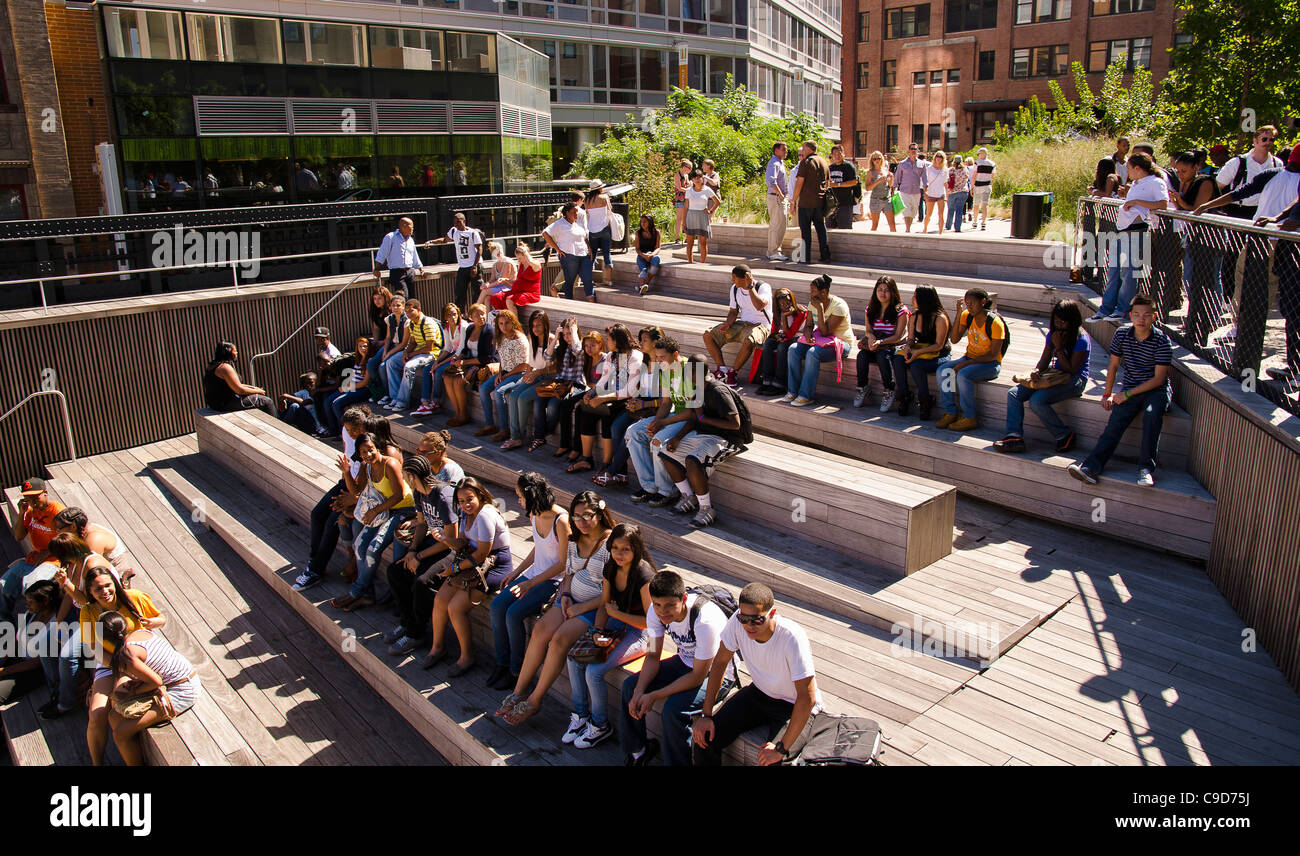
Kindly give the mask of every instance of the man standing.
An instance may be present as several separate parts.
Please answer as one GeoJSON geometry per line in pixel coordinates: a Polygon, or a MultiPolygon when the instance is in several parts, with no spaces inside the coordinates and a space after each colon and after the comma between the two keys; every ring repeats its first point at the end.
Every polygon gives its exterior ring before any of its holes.
{"type": "MultiPolygon", "coordinates": [[[[1220,194],[1236,190],[1251,181],[1262,171],[1282,167],[1282,161],[1271,153],[1271,147],[1278,133],[1273,125],[1264,125],[1254,134],[1252,149],[1230,160],[1219,171],[1216,178],[1220,194]]],[[[1255,193],[1236,202],[1220,213],[1225,215],[1252,220],[1258,215],[1256,211],[1259,201],[1259,194],[1255,193]]]]}
{"type": "Polygon", "coordinates": [[[17,543],[29,537],[32,549],[24,558],[16,560],[6,570],[0,583],[0,620],[13,622],[23,598],[23,579],[49,558],[47,548],[57,531],[54,519],[64,508],[63,504],[50,500],[45,480],[33,477],[23,483],[17,509],[18,517],[11,526],[11,535],[17,543]]]}
{"type": "Polygon", "coordinates": [[[422,271],[423,267],[412,236],[414,225],[412,219],[403,217],[399,220],[397,229],[386,235],[375,256],[373,273],[377,281],[381,279],[381,266],[389,269],[389,288],[392,293],[405,297],[414,295],[414,273],[422,271]]]}
{"type": "Polygon", "coordinates": [[[904,202],[904,214],[905,231],[910,232],[913,221],[918,217],[921,198],[921,191],[924,181],[924,168],[918,161],[919,145],[915,141],[909,145],[907,157],[895,167],[895,186],[901,195],[904,202]]]}
{"type": "Polygon", "coordinates": [[[710,670],[701,716],[693,723],[693,761],[695,766],[720,766],[723,749],[753,727],[766,726],[769,740],[758,752],[759,766],[778,764],[788,759],[822,705],[815,683],[813,659],[805,632],[794,621],[777,615],[772,589],[761,583],[750,583],[740,592],[739,608],[723,628],[720,649],[710,670]],[[732,658],[739,651],[753,682],[733,695],[715,716],[714,709],[717,693],[732,658]],[[775,737],[784,725],[780,738],[775,737]]]}
{"type": "Polygon", "coordinates": [[[301,163],[295,163],[295,177],[296,187],[299,192],[305,192],[314,191],[319,189],[319,182],[318,178],[314,172],[301,163]]]}
{"type": "Polygon", "coordinates": [[[455,305],[464,313],[468,308],[469,288],[471,281],[476,279],[475,274],[478,270],[483,244],[481,231],[467,227],[466,215],[462,212],[455,212],[453,219],[453,226],[444,237],[429,241],[426,245],[453,243],[458,267],[454,290],[455,305]]]}
{"type": "Polygon", "coordinates": [[[854,199],[858,183],[857,172],[853,164],[844,158],[842,145],[834,145],[831,150],[831,162],[829,170],[829,187],[836,201],[837,206],[834,221],[830,224],[831,228],[844,229],[852,229],[854,199]]]}
{"type": "Polygon", "coordinates": [[[1109,197],[1121,186],[1127,183],[1127,160],[1131,143],[1129,137],[1122,136],[1117,139],[1117,149],[1115,153],[1100,160],[1097,165],[1093,186],[1094,195],[1109,197]],[[1115,177],[1112,182],[1111,176],[1115,177]]]}
{"type": "Polygon", "coordinates": [[[737,385],[736,368],[728,368],[721,350],[723,345],[738,342],[742,345],[733,366],[743,369],[756,347],[761,348],[772,325],[772,314],[770,310],[772,294],[770,285],[761,281],[756,284],[749,266],[742,264],[733,267],[729,303],[729,312],[724,322],[706,332],[703,338],[708,353],[717,367],[714,377],[732,387],[737,385]]]}
{"type": "MultiPolygon", "coordinates": [[[[1300,243],[1282,240],[1276,242],[1274,270],[1278,277],[1278,305],[1285,322],[1286,364],[1284,368],[1270,367],[1265,370],[1273,380],[1281,382],[1293,390],[1300,375],[1300,243]]],[[[1282,231],[1295,232],[1300,226],[1300,201],[1296,201],[1285,211],[1272,218],[1258,220],[1257,225],[1277,224],[1282,231]]],[[[1297,147],[1292,149],[1292,159],[1295,155],[1297,147]]]]}
{"type": "Polygon", "coordinates": [[[786,209],[789,190],[787,179],[787,172],[784,161],[788,155],[788,146],[783,141],[773,144],[772,153],[765,170],[765,180],[767,188],[767,208],[769,216],[768,249],[767,259],[774,261],[788,261],[788,257],[780,251],[788,223],[786,209]]]}
{"type": "Polygon", "coordinates": [[[985,230],[987,224],[988,206],[990,201],[993,177],[996,171],[996,163],[989,158],[988,148],[982,147],[977,152],[978,158],[975,165],[976,171],[973,184],[974,217],[979,220],[979,230],[985,230]]]}
{"type": "Polygon", "coordinates": [[[798,206],[798,221],[807,261],[811,261],[811,228],[816,228],[820,252],[820,260],[824,263],[831,261],[824,218],[824,205],[829,179],[829,163],[816,153],[816,143],[810,140],[804,142],[801,148],[802,159],[791,197],[798,206]]]}

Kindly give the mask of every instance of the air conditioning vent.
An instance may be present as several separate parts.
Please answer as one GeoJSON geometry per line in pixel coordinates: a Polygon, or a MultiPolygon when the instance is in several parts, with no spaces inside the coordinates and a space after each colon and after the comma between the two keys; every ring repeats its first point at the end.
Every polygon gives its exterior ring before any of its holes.
{"type": "Polygon", "coordinates": [[[286,99],[273,98],[194,96],[193,101],[197,128],[199,136],[236,136],[285,135],[290,133],[286,99]]]}

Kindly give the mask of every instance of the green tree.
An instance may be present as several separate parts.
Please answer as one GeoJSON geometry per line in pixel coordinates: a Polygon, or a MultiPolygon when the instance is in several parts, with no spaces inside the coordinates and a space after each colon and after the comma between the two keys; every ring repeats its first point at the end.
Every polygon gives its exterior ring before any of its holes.
{"type": "Polygon", "coordinates": [[[1300,41],[1300,0],[1176,0],[1183,15],[1178,29],[1191,37],[1190,42],[1172,51],[1173,70],[1162,82],[1162,98],[1171,108],[1163,137],[1170,151],[1200,144],[1227,142],[1237,151],[1246,148],[1256,126],[1276,124],[1283,139],[1295,139],[1297,130],[1288,121],[1300,114],[1300,88],[1295,85],[1294,60],[1300,41]]]}

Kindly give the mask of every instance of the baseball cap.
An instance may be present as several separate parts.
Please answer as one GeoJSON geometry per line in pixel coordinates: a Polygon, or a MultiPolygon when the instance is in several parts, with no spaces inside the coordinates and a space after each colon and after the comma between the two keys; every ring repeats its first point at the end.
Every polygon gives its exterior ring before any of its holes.
{"type": "Polygon", "coordinates": [[[1209,149],[1210,154],[1219,154],[1221,153],[1226,154],[1229,150],[1227,146],[1223,144],[1216,144],[1209,149]]]}
{"type": "Polygon", "coordinates": [[[39,495],[47,490],[47,486],[45,480],[37,477],[33,477],[25,481],[22,486],[21,493],[24,495],[39,495]]]}
{"type": "Polygon", "coordinates": [[[316,338],[317,337],[330,338],[330,332],[328,328],[323,326],[321,327],[317,327],[314,334],[316,338]]]}
{"type": "Polygon", "coordinates": [[[1291,150],[1287,161],[1289,165],[1300,165],[1300,144],[1293,146],[1291,150]]]}

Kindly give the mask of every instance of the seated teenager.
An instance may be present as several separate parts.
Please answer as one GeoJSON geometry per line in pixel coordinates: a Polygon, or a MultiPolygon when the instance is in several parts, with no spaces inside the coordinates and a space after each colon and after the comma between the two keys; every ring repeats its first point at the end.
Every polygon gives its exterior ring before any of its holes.
{"type": "Polygon", "coordinates": [[[655,343],[665,335],[659,327],[651,326],[640,330],[638,334],[639,349],[641,353],[642,369],[639,381],[640,394],[632,394],[624,400],[624,409],[613,421],[610,432],[613,448],[613,453],[604,469],[593,477],[593,483],[600,487],[613,486],[625,486],[627,482],[628,449],[626,442],[626,434],[629,427],[636,422],[654,413],[660,402],[658,395],[645,394],[656,390],[656,380],[653,376],[655,363],[655,343]]]}
{"type": "Polygon", "coordinates": [[[516,497],[530,520],[533,547],[529,553],[502,582],[500,593],[493,599],[490,608],[496,655],[496,667],[486,684],[493,689],[505,689],[515,686],[523,668],[527,642],[524,621],[546,608],[560,583],[560,574],[565,570],[571,529],[567,511],[557,503],[550,483],[537,472],[524,472],[517,480],[516,497]]]}
{"type": "Polygon", "coordinates": [[[1009,334],[1002,319],[992,312],[993,300],[984,289],[976,287],[967,291],[964,298],[964,308],[959,304],[949,337],[951,344],[958,344],[964,336],[968,339],[966,354],[961,358],[940,358],[937,374],[940,404],[945,414],[936,422],[936,428],[949,428],[955,431],[968,431],[978,427],[975,383],[991,381],[1000,374],[1003,342],[1009,334]],[[954,402],[954,390],[959,398],[954,402]]]}
{"type": "Polygon", "coordinates": [[[393,559],[387,570],[387,580],[401,620],[399,625],[385,636],[391,655],[401,655],[412,652],[427,638],[435,593],[443,582],[437,575],[441,568],[435,566],[449,554],[445,544],[431,535],[440,530],[445,541],[459,536],[452,486],[465,476],[460,466],[446,456],[447,432],[430,432],[421,439],[418,452],[403,463],[403,476],[412,492],[416,509],[416,516],[410,527],[409,546],[402,541],[400,529],[394,540],[393,559]]]}
{"type": "Polygon", "coordinates": [[[560,434],[560,447],[554,454],[554,458],[567,455],[569,467],[582,457],[582,444],[578,434],[577,410],[609,369],[610,363],[606,358],[607,339],[599,331],[591,330],[582,339],[582,367],[583,381],[581,387],[572,387],[559,400],[555,422],[558,422],[560,434]]]}
{"type": "Polygon", "coordinates": [[[772,330],[763,343],[759,373],[761,385],[757,391],[758,395],[783,395],[787,390],[788,362],[788,351],[799,338],[808,320],[808,310],[799,306],[792,292],[786,288],[779,288],[775,293],[776,314],[772,330]]]}
{"type": "Polygon", "coordinates": [[[422,395],[420,407],[413,411],[412,416],[427,416],[441,409],[441,402],[445,389],[445,374],[451,367],[453,361],[464,346],[466,332],[471,324],[462,318],[461,310],[452,302],[443,306],[441,328],[444,345],[441,355],[422,376],[422,395]]]}
{"type": "Polygon", "coordinates": [[[477,372],[491,365],[494,348],[494,327],[487,323],[487,310],[482,304],[472,304],[467,312],[472,325],[466,331],[459,351],[443,374],[443,379],[455,415],[446,423],[449,428],[458,427],[469,423],[468,394],[477,384],[477,372]]]}
{"type": "MultiPolygon", "coordinates": [[[[296,579],[292,588],[298,592],[314,586],[321,581],[336,548],[340,535],[340,514],[354,506],[357,497],[347,489],[347,481],[341,477],[334,487],[324,495],[311,512],[309,565],[296,579]]],[[[343,457],[349,462],[349,474],[355,481],[362,465],[354,458],[356,438],[365,433],[366,419],[371,415],[365,406],[354,406],[345,411],[342,418],[343,428],[340,434],[343,446],[343,457]]]]}
{"type": "Polygon", "coordinates": [[[810,282],[809,319],[801,339],[789,349],[787,361],[788,391],[781,401],[801,408],[813,403],[821,362],[836,361],[836,382],[842,378],[842,358],[853,348],[853,339],[847,303],[841,298],[830,294],[831,276],[823,275],[810,282]]]}
{"type": "Polygon", "coordinates": [[[1055,449],[1059,454],[1068,451],[1074,444],[1075,434],[1061,419],[1052,406],[1056,403],[1081,396],[1088,381],[1091,341],[1082,328],[1083,319],[1080,305],[1075,301],[1063,299],[1054,304],[1043,351],[1035,369],[1008,392],[1006,435],[993,444],[998,451],[1012,453],[1026,451],[1023,436],[1024,407],[1026,403],[1055,438],[1055,449]]]}
{"type": "Polygon", "coordinates": [[[329,372],[339,378],[336,391],[324,399],[323,411],[327,429],[320,434],[322,438],[340,435],[342,428],[342,415],[348,407],[369,401],[371,379],[366,371],[370,344],[366,338],[360,337],[356,340],[354,351],[342,355],[331,363],[329,372]]]}
{"type": "Polygon", "coordinates": [[[701,405],[697,408],[688,403],[688,412],[693,413],[693,420],[687,423],[690,429],[665,440],[656,437],[651,443],[676,489],[669,498],[679,497],[671,512],[679,514],[694,514],[690,524],[696,528],[706,527],[717,521],[717,513],[711,503],[708,475],[708,469],[743,451],[753,438],[748,412],[735,391],[710,376],[705,382],[701,405]]]}
{"type": "Polygon", "coordinates": [[[193,664],[162,637],[148,628],[130,629],[131,624],[124,615],[110,610],[100,617],[104,643],[114,648],[109,667],[114,684],[113,695],[114,702],[156,692],[160,696],[144,711],[128,718],[114,708],[107,715],[115,744],[127,766],[143,766],[144,760],[137,737],[145,729],[171,720],[193,707],[202,692],[201,682],[193,664]]]}
{"type": "Polygon", "coordinates": [[[499,311],[507,309],[522,317],[522,307],[538,302],[540,298],[540,282],[542,271],[542,263],[534,258],[527,244],[520,240],[515,249],[518,272],[506,289],[492,294],[489,300],[493,309],[499,311]]]}
{"type": "Polygon", "coordinates": [[[548,363],[556,368],[556,372],[552,382],[539,384],[533,403],[533,439],[527,450],[531,453],[545,446],[547,435],[558,425],[560,429],[559,448],[554,456],[563,457],[570,453],[572,442],[572,409],[581,398],[587,387],[587,379],[591,369],[598,361],[599,356],[593,356],[597,345],[581,338],[576,320],[571,317],[562,322],[557,339],[547,354],[548,363]]]}
{"type": "Polygon", "coordinates": [[[384,406],[387,410],[398,411],[407,409],[415,389],[422,389],[422,373],[439,360],[444,344],[441,327],[434,318],[423,313],[419,300],[412,299],[407,301],[405,308],[409,323],[401,345],[401,355],[399,359],[391,361],[386,383],[393,400],[384,406]]]}
{"type": "Polygon", "coordinates": [[[546,693],[563,671],[569,650],[594,622],[603,594],[603,571],[609,558],[608,539],[616,523],[605,502],[594,491],[582,491],[575,496],[570,505],[569,518],[572,529],[566,559],[565,574],[556,600],[533,629],[514,689],[495,712],[512,724],[520,724],[535,714],[540,708],[546,693]],[[530,694],[528,690],[535,676],[537,681],[530,694]]]}
{"type": "Polygon", "coordinates": [[[401,475],[402,460],[386,453],[386,444],[374,435],[366,432],[357,438],[354,457],[363,464],[356,478],[351,475],[351,462],[340,455],[337,462],[349,492],[359,496],[351,526],[351,540],[357,567],[357,575],[348,593],[331,599],[331,606],[350,612],[373,605],[375,596],[374,578],[383,552],[393,540],[397,526],[416,513],[411,490],[401,475]]]}
{"type": "Polygon", "coordinates": [[[711,668],[701,716],[693,724],[693,761],[696,766],[720,766],[724,749],[748,730],[763,726],[769,738],[757,755],[760,766],[779,764],[788,759],[822,705],[814,675],[814,665],[809,642],[803,629],[791,619],[778,615],[770,587],[753,582],[740,591],[738,611],[731,616],[722,632],[720,648],[711,668]],[[715,714],[716,698],[732,658],[739,652],[752,681],[731,696],[715,714]]]}
{"type": "Polygon", "coordinates": [[[503,396],[517,383],[528,368],[531,357],[531,342],[518,317],[506,309],[496,315],[494,341],[498,368],[479,384],[479,394],[486,425],[474,432],[475,436],[493,435],[491,442],[499,443],[510,437],[504,399],[498,409],[494,397],[503,396]]]}
{"type": "Polygon", "coordinates": [[[1153,300],[1144,294],[1132,299],[1131,323],[1120,327],[1112,338],[1109,363],[1101,405],[1110,415],[1107,425],[1092,452],[1082,464],[1072,464],[1067,468],[1072,476],[1089,484],[1095,484],[1131,422],[1141,414],[1142,433],[1139,463],[1138,484],[1153,487],[1155,466],[1164,415],[1172,399],[1168,373],[1172,360],[1170,340],[1165,332],[1154,326],[1156,314],[1153,300]],[[1122,379],[1120,392],[1112,392],[1122,368],[1122,379]]]}
{"type": "Polygon", "coordinates": [[[902,303],[896,282],[892,277],[883,276],[878,279],[866,312],[864,337],[858,341],[857,368],[858,388],[853,401],[854,407],[863,407],[869,396],[869,382],[870,368],[873,363],[878,367],[884,392],[879,411],[886,414],[891,408],[895,399],[893,361],[897,346],[906,339],[908,310],[902,303]]]}
{"type": "Polygon", "coordinates": [[[900,416],[908,416],[914,397],[909,388],[909,378],[915,386],[918,405],[918,419],[929,420],[934,399],[931,394],[927,375],[936,372],[940,361],[948,356],[951,350],[948,338],[950,322],[942,307],[937,291],[931,285],[921,284],[915,288],[912,300],[912,309],[908,317],[908,337],[894,357],[894,373],[898,388],[898,412],[900,416]]]}
{"type": "Polygon", "coordinates": [[[399,294],[392,297],[389,302],[390,313],[384,317],[380,342],[367,367],[369,375],[375,378],[383,385],[384,393],[376,402],[376,406],[381,407],[388,405],[398,390],[395,386],[389,388],[388,377],[400,375],[403,350],[410,321],[405,309],[405,297],[399,294]]]}
{"type": "Polygon", "coordinates": [[[318,379],[317,372],[307,372],[300,375],[298,379],[299,389],[292,393],[282,393],[277,396],[278,415],[281,420],[296,427],[310,435],[318,435],[324,427],[322,420],[318,418],[313,399],[318,379]]]}
{"type": "Polygon", "coordinates": [[[608,541],[610,557],[603,571],[602,603],[594,619],[594,628],[603,631],[601,638],[610,642],[604,663],[583,664],[570,657],[567,661],[573,708],[569,727],[561,740],[579,749],[592,748],[612,735],[613,727],[608,717],[608,691],[605,678],[612,669],[643,656],[648,648],[649,638],[645,630],[646,613],[652,608],[648,584],[657,570],[645,547],[639,527],[632,524],[620,523],[614,527],[608,541]]]}
{"type": "Polygon", "coordinates": [[[504,295],[510,291],[517,275],[518,267],[505,253],[502,245],[497,241],[488,241],[486,247],[490,258],[493,262],[490,275],[483,283],[475,302],[482,304],[492,304],[494,310],[506,309],[504,295]],[[500,306],[493,298],[500,296],[500,306]]]}
{"type": "Polygon", "coordinates": [[[655,412],[628,427],[625,442],[640,488],[629,497],[634,502],[648,502],[654,507],[666,507],[675,503],[673,482],[652,444],[657,441],[661,444],[692,428],[695,415],[688,406],[707,371],[707,363],[690,361],[680,354],[676,340],[666,336],[657,341],[654,348],[660,398],[655,412]]]}
{"type": "Polygon", "coordinates": [[[567,472],[580,472],[590,470],[595,466],[594,451],[597,434],[601,439],[602,455],[597,475],[604,473],[613,455],[613,441],[612,430],[614,420],[624,412],[628,399],[635,398],[640,389],[644,355],[635,345],[630,331],[624,324],[616,323],[607,330],[611,348],[605,355],[603,367],[598,370],[598,377],[576,409],[576,419],[581,447],[581,456],[567,467],[567,472]]]}
{"type": "Polygon", "coordinates": [[[500,388],[492,395],[498,410],[498,421],[509,426],[510,437],[499,447],[503,450],[510,450],[524,446],[524,435],[533,412],[533,405],[538,385],[551,380],[554,376],[551,358],[558,335],[551,331],[550,318],[544,310],[536,309],[529,317],[528,323],[531,357],[519,380],[511,387],[500,388]],[[503,421],[501,414],[503,406],[506,416],[503,421]]]}
{"type": "Polygon", "coordinates": [[[449,579],[438,590],[432,609],[432,640],[430,652],[420,666],[429,670],[446,656],[446,628],[451,625],[460,646],[460,657],[447,673],[450,678],[460,677],[474,667],[472,636],[468,613],[475,603],[490,596],[513,571],[509,530],[490,493],[477,479],[466,477],[456,484],[455,497],[459,508],[458,537],[449,539],[439,532],[429,533],[450,550],[452,555],[440,563],[439,575],[449,579]],[[479,569],[483,575],[475,580],[457,581],[457,573],[479,569]]]}
{"type": "Polygon", "coordinates": [[[84,649],[95,653],[100,658],[93,676],[88,708],[87,742],[93,766],[101,766],[109,734],[109,715],[116,682],[111,667],[111,658],[117,646],[113,639],[99,637],[100,617],[108,612],[117,612],[125,620],[127,633],[142,629],[159,630],[166,624],[166,617],[161,614],[147,594],[136,589],[126,591],[108,567],[92,567],[87,569],[81,591],[86,604],[79,612],[80,637],[84,649]]]}
{"type": "Polygon", "coordinates": [[[238,348],[231,342],[217,342],[212,359],[206,367],[202,380],[205,406],[222,414],[247,409],[259,409],[271,416],[277,416],[275,405],[262,388],[243,384],[235,367],[235,362],[238,358],[238,348]]]}
{"type": "MultiPolygon", "coordinates": [[[[649,582],[652,608],[647,614],[647,632],[650,638],[647,654],[639,673],[628,677],[622,685],[619,735],[627,766],[645,766],[659,753],[660,741],[646,738],[646,716],[658,701],[663,700],[661,730],[665,763],[669,766],[689,766],[691,762],[691,728],[683,713],[702,704],[712,663],[719,650],[727,616],[716,603],[696,593],[688,593],[682,576],[672,571],[659,571],[649,582]],[[677,654],[663,660],[663,641],[666,634],[673,639],[677,654]]],[[[718,693],[725,696],[735,680],[729,676],[718,693]]]]}
{"type": "Polygon", "coordinates": [[[724,322],[712,328],[704,334],[703,341],[710,358],[716,366],[715,378],[731,386],[737,385],[737,368],[744,370],[756,347],[762,348],[772,325],[772,287],[764,282],[756,282],[748,265],[741,264],[733,267],[729,292],[729,310],[724,322]],[[733,368],[728,367],[721,348],[729,343],[741,343],[733,368]]]}
{"type": "Polygon", "coordinates": [[[17,648],[13,657],[0,668],[0,704],[17,698],[37,685],[42,674],[50,694],[49,700],[38,709],[43,719],[56,719],[80,706],[82,695],[78,686],[78,673],[82,665],[82,651],[79,635],[75,630],[70,633],[60,613],[66,614],[69,599],[61,594],[59,580],[38,580],[25,589],[26,620],[14,638],[17,648]]]}
{"type": "Polygon", "coordinates": [[[29,538],[32,550],[9,565],[0,583],[0,621],[13,622],[18,614],[23,591],[23,579],[47,560],[49,543],[57,533],[55,518],[65,509],[62,504],[51,499],[44,479],[32,477],[23,483],[17,507],[17,516],[11,525],[11,535],[18,544],[29,538]]]}
{"type": "Polygon", "coordinates": [[[638,293],[643,296],[648,293],[651,286],[661,267],[659,252],[662,244],[662,231],[656,227],[654,219],[651,215],[643,214],[640,218],[638,228],[635,234],[635,248],[637,260],[639,286],[638,293]]]}

